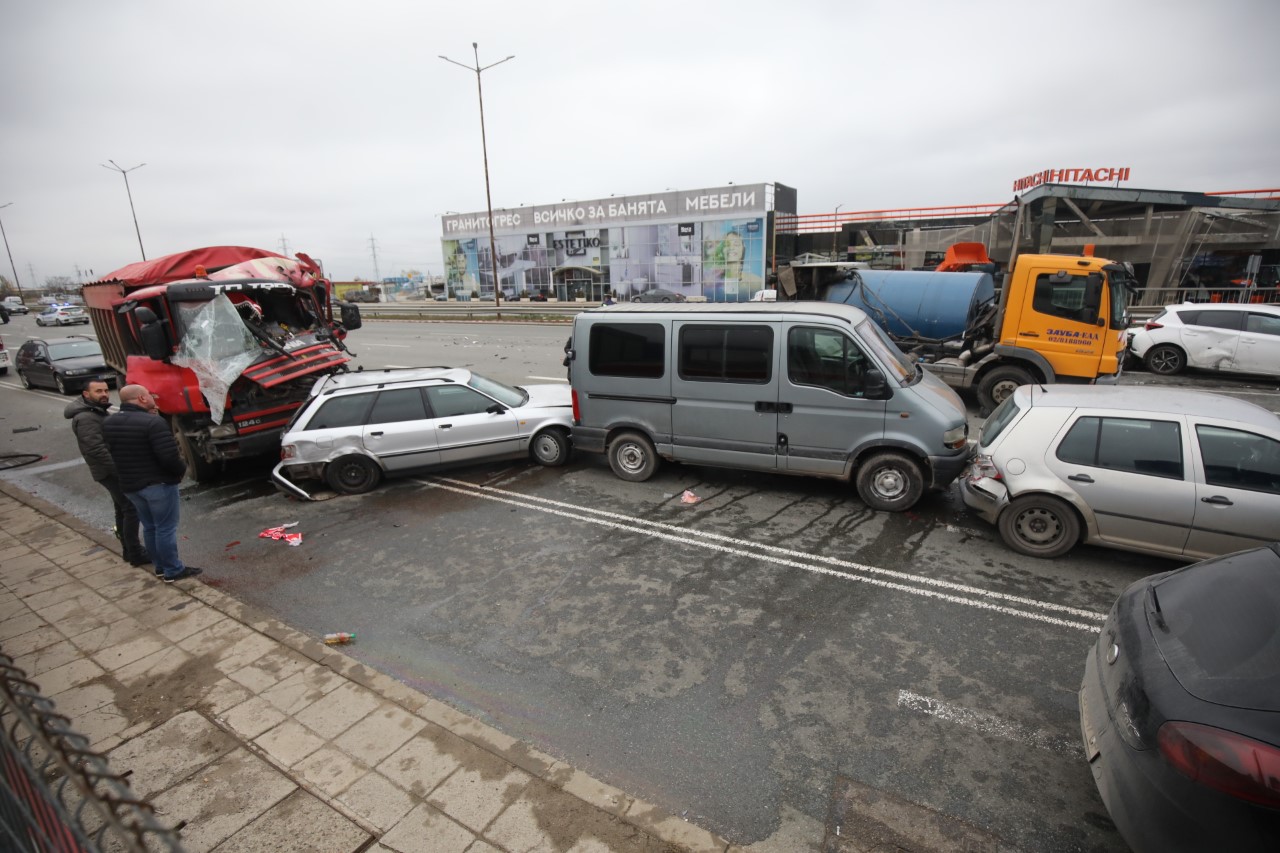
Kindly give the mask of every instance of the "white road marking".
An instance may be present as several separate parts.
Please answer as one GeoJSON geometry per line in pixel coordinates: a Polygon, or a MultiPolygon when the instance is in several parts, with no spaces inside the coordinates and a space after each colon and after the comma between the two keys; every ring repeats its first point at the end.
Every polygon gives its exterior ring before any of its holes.
{"type": "Polygon", "coordinates": [[[680,544],[745,557],[840,579],[865,583],[893,590],[1092,633],[1098,630],[1105,614],[950,582],[764,544],[747,542],[730,537],[632,517],[597,509],[442,477],[415,482],[491,501],[519,506],[591,524],[649,536],[680,544]],[[1091,622],[1081,622],[1050,615],[1055,612],[1091,622]],[[1032,609],[1020,609],[1009,604],[1032,609]]]}
{"type": "Polygon", "coordinates": [[[530,375],[526,378],[567,383],[568,379],[561,377],[555,377],[532,375],[530,375]]]}
{"type": "Polygon", "coordinates": [[[53,463],[34,468],[27,467],[12,469],[11,475],[24,477],[36,475],[51,471],[60,470],[86,464],[84,458],[78,458],[57,463],[53,463]]]}
{"type": "Polygon", "coordinates": [[[989,735],[1060,754],[1084,753],[1082,745],[1076,740],[1041,731],[1030,729],[1022,725],[991,714],[947,703],[906,690],[898,690],[898,707],[915,711],[989,735]]]}
{"type": "Polygon", "coordinates": [[[365,347],[377,347],[400,348],[410,348],[411,345],[394,344],[386,343],[377,343],[360,341],[358,345],[365,347]]]}
{"type": "Polygon", "coordinates": [[[409,365],[387,364],[383,366],[386,368],[400,369],[404,369],[413,367],[409,365]]]}

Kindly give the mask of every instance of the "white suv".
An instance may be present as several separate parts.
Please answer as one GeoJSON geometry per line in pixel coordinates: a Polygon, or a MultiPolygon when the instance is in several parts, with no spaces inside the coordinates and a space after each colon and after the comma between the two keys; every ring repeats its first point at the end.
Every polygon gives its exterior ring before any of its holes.
{"type": "Polygon", "coordinates": [[[1280,376],[1280,306],[1263,304],[1187,303],[1166,307],[1141,329],[1133,331],[1129,337],[1130,351],[1143,360],[1148,370],[1160,375],[1173,375],[1188,367],[1206,370],[1280,376]]]}
{"type": "Polygon", "coordinates": [[[313,498],[297,481],[324,480],[335,492],[361,494],[374,488],[383,477],[472,462],[528,457],[545,466],[560,466],[569,460],[572,419],[572,394],[568,384],[546,384],[512,387],[465,369],[435,367],[364,371],[327,376],[313,386],[310,399],[296,412],[282,438],[281,461],[271,473],[274,483],[287,493],[309,500],[313,498]]]}
{"type": "Polygon", "coordinates": [[[1158,387],[1022,385],[986,419],[970,469],[959,479],[964,502],[986,521],[996,524],[1006,545],[1024,554],[1048,558],[1063,555],[1080,542],[1175,558],[1200,559],[1266,544],[1280,537],[1280,417],[1250,402],[1208,393],[1158,387]]]}

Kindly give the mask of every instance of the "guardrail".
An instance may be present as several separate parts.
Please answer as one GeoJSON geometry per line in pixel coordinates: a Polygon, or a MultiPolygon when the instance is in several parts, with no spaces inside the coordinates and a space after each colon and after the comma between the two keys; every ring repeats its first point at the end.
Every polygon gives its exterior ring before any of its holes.
{"type": "Polygon", "coordinates": [[[153,806],[132,794],[124,774],[112,772],[105,757],[91,749],[87,738],[71,729],[70,722],[8,656],[0,652],[0,789],[0,849],[34,853],[95,853],[106,850],[140,853],[159,851],[182,852],[176,831],[163,826],[155,819],[153,806]]]}

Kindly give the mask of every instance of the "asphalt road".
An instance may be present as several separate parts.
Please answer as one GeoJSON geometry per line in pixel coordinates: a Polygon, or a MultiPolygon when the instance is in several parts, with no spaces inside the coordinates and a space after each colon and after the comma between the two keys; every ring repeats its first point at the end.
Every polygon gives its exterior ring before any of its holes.
{"type": "MultiPolygon", "coordinates": [[[[276,494],[266,483],[264,466],[238,465],[219,486],[184,485],[183,555],[205,569],[207,581],[307,632],[356,631],[350,654],[572,764],[740,843],[786,851],[834,834],[848,791],[863,785],[894,803],[933,810],[984,841],[973,849],[1125,850],[1095,791],[1079,740],[1076,691],[1099,620],[1128,583],[1179,564],[1089,547],[1052,562],[1022,557],[1002,546],[994,529],[968,514],[955,491],[928,497],[910,513],[888,514],[866,511],[848,485],[669,464],[645,484],[615,479],[602,457],[580,457],[563,469],[545,469],[524,463],[478,466],[387,483],[371,494],[303,504],[276,494]],[[256,536],[266,527],[297,520],[304,541],[297,549],[256,536]]],[[[562,381],[561,352],[568,326],[375,322],[349,342],[365,367],[441,364],[470,367],[507,382],[562,381]]],[[[20,389],[12,374],[0,380],[2,449],[43,454],[42,462],[0,475],[108,529],[109,501],[89,477],[61,415],[68,398],[20,389]]],[[[1231,392],[1280,410],[1280,387],[1204,376],[1171,381],[1131,372],[1124,383],[1188,384],[1231,392]]],[[[0,332],[14,350],[29,319],[17,318],[0,332]]]]}

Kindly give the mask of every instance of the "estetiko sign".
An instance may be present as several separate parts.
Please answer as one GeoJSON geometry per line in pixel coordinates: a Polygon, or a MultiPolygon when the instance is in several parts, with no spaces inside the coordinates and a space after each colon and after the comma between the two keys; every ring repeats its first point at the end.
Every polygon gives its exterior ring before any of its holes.
{"type": "Polygon", "coordinates": [[[1130,167],[1101,167],[1099,168],[1080,168],[1050,169],[1016,180],[1013,184],[1014,193],[1021,192],[1046,183],[1106,183],[1130,180],[1130,167]]]}

